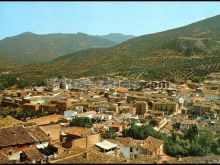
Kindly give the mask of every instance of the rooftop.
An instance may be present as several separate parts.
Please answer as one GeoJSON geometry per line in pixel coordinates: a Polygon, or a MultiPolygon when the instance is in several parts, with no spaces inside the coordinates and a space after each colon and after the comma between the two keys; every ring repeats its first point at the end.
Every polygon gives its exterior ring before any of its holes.
{"type": "Polygon", "coordinates": [[[103,142],[99,142],[95,143],[95,145],[103,149],[108,150],[112,149],[117,147],[119,145],[110,142],[106,140],[101,141],[103,142]]]}
{"type": "Polygon", "coordinates": [[[141,147],[151,151],[153,151],[157,148],[163,143],[164,143],[164,141],[153,137],[152,136],[148,136],[147,139],[144,140],[144,144],[141,144],[141,147]]]}
{"type": "Polygon", "coordinates": [[[54,114],[52,115],[46,116],[34,119],[28,120],[28,122],[33,123],[33,122],[40,126],[41,125],[45,125],[49,124],[53,122],[55,123],[59,121],[59,119],[62,119],[63,117],[63,115],[58,115],[54,114]]]}
{"type": "Polygon", "coordinates": [[[24,128],[23,126],[14,126],[16,127],[12,127],[4,128],[0,129],[0,147],[5,147],[17,145],[22,145],[29,144],[37,142],[49,140],[49,138],[46,133],[37,126],[29,127],[24,128]]]}
{"type": "Polygon", "coordinates": [[[68,134],[77,136],[81,136],[86,135],[91,133],[91,130],[89,128],[75,127],[69,127],[71,128],[66,128],[64,131],[65,134],[68,134]]]}

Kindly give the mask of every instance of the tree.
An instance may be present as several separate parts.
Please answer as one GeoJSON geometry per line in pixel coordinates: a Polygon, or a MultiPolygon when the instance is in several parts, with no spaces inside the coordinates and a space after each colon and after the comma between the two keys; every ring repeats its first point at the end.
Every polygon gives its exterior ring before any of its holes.
{"type": "Polygon", "coordinates": [[[177,140],[176,134],[173,132],[172,133],[171,138],[173,142],[176,142],[177,140]]]}
{"type": "Polygon", "coordinates": [[[195,125],[192,126],[188,128],[190,129],[186,130],[185,134],[185,138],[189,139],[191,143],[193,139],[194,140],[197,136],[198,138],[198,127],[195,125]]]}
{"type": "Polygon", "coordinates": [[[109,130],[101,134],[102,138],[106,138],[115,139],[117,137],[117,133],[114,129],[110,128],[109,130]]]}
{"type": "Polygon", "coordinates": [[[32,85],[37,86],[45,86],[46,85],[45,81],[43,81],[39,80],[41,81],[37,81],[32,85]]]}
{"type": "Polygon", "coordinates": [[[198,142],[205,150],[205,154],[208,153],[212,152],[211,151],[211,146],[213,145],[214,141],[212,135],[210,133],[206,132],[207,133],[200,134],[200,136],[198,138],[198,142]]]}
{"type": "Polygon", "coordinates": [[[219,155],[220,155],[220,148],[219,146],[216,150],[216,154],[219,155]]]}
{"type": "Polygon", "coordinates": [[[7,81],[9,87],[14,85],[18,82],[17,81],[16,77],[9,77],[9,79],[7,81]]]}
{"type": "Polygon", "coordinates": [[[92,123],[90,119],[91,118],[86,117],[82,117],[80,118],[76,118],[72,119],[71,123],[70,121],[70,126],[74,126],[85,127],[89,127],[93,124],[92,123]]]}
{"type": "Polygon", "coordinates": [[[198,142],[198,140],[194,140],[191,145],[189,149],[189,155],[194,156],[204,156],[205,154],[205,150],[198,142]]]}
{"type": "Polygon", "coordinates": [[[149,136],[152,136],[156,138],[163,139],[163,140],[166,139],[165,135],[162,133],[156,131],[156,129],[155,131],[151,125],[147,124],[140,126],[138,126],[134,124],[129,128],[128,129],[124,129],[122,133],[124,137],[132,137],[136,139],[144,140],[145,139],[149,136]]]}
{"type": "Polygon", "coordinates": [[[191,146],[189,150],[189,154],[193,156],[202,156],[206,155],[206,154],[211,152],[211,147],[212,147],[214,142],[213,139],[212,135],[209,133],[202,133],[204,134],[200,134],[197,138],[193,140],[191,146]]]}

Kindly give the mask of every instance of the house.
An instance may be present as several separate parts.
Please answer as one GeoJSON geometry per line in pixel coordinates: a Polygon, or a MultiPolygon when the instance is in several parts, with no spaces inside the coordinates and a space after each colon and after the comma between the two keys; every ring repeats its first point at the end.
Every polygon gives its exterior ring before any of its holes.
{"type": "Polygon", "coordinates": [[[24,105],[23,103],[23,110],[26,111],[35,111],[39,110],[40,105],[38,104],[29,103],[25,103],[24,105]]]}
{"type": "Polygon", "coordinates": [[[101,120],[99,121],[107,120],[111,120],[112,119],[112,115],[104,114],[94,114],[93,117],[95,120],[101,120]]]}
{"type": "Polygon", "coordinates": [[[166,113],[164,114],[169,114],[167,115],[177,112],[178,108],[178,104],[177,106],[176,102],[166,101],[161,101],[163,100],[159,101],[158,101],[153,104],[153,108],[152,109],[156,111],[162,111],[166,113]]]}
{"type": "Polygon", "coordinates": [[[18,97],[23,97],[27,96],[27,91],[18,91],[17,94],[18,97]]]}
{"type": "Polygon", "coordinates": [[[164,155],[164,141],[153,137],[152,136],[148,136],[147,139],[145,139],[143,144],[140,145],[141,149],[141,153],[145,154],[149,156],[159,156],[164,155]]]}
{"type": "Polygon", "coordinates": [[[136,113],[137,115],[141,115],[145,114],[148,110],[148,103],[143,101],[137,101],[135,104],[136,109],[136,113]]]}
{"type": "Polygon", "coordinates": [[[53,114],[58,112],[58,109],[56,104],[46,103],[47,104],[40,105],[40,110],[46,112],[50,113],[48,114],[53,114]]]}
{"type": "Polygon", "coordinates": [[[99,147],[104,153],[106,153],[113,150],[117,149],[118,145],[110,142],[106,140],[103,140],[103,141],[95,143],[95,146],[99,147]]]}
{"type": "Polygon", "coordinates": [[[117,132],[122,132],[123,130],[123,125],[117,122],[111,122],[107,124],[108,127],[115,130],[117,132]]]}
{"type": "Polygon", "coordinates": [[[39,104],[41,105],[45,103],[45,100],[41,98],[43,97],[41,96],[26,96],[28,97],[24,97],[23,102],[26,103],[39,104]]]}
{"type": "Polygon", "coordinates": [[[8,155],[3,154],[5,153],[0,152],[0,164],[15,164],[16,162],[17,161],[9,160],[7,156],[8,155]]]}
{"type": "Polygon", "coordinates": [[[173,126],[169,124],[167,124],[159,130],[161,132],[169,136],[171,136],[173,128],[173,126]]]}
{"type": "Polygon", "coordinates": [[[60,114],[64,114],[64,111],[67,110],[71,110],[69,109],[73,108],[73,106],[71,100],[60,100],[58,101],[54,100],[56,101],[51,101],[52,104],[57,104],[58,111],[60,114]]]}
{"type": "Polygon", "coordinates": [[[25,128],[30,135],[35,139],[35,144],[36,148],[45,148],[49,145],[50,141],[50,137],[38,126],[36,125],[32,125],[34,126],[29,126],[25,127],[25,128]]]}
{"type": "Polygon", "coordinates": [[[190,119],[186,119],[180,122],[180,130],[189,129],[191,126],[198,125],[198,122],[195,120],[190,119]]]}
{"type": "Polygon", "coordinates": [[[10,107],[15,108],[22,107],[22,100],[18,98],[6,97],[4,96],[1,101],[1,106],[6,107],[10,107]]]}
{"type": "Polygon", "coordinates": [[[77,114],[77,117],[87,117],[91,119],[93,118],[93,116],[97,113],[94,111],[88,111],[90,112],[86,112],[79,114],[77,114]]]}
{"type": "Polygon", "coordinates": [[[10,160],[20,160],[20,157],[23,150],[32,146],[38,148],[43,148],[47,146],[49,144],[50,140],[49,136],[41,129],[38,126],[34,125],[30,126],[26,125],[21,125],[23,126],[17,126],[5,128],[0,129],[0,152],[4,153],[8,158],[10,160]]]}
{"type": "Polygon", "coordinates": [[[12,116],[9,115],[3,118],[0,118],[0,128],[7,127],[17,126],[22,124],[23,122],[12,117],[12,116]]]}
{"type": "Polygon", "coordinates": [[[194,103],[190,109],[188,110],[188,114],[189,114],[195,118],[211,118],[216,117],[215,111],[214,110],[216,107],[214,103],[215,102],[209,102],[203,101],[205,102],[194,103]]]}
{"type": "Polygon", "coordinates": [[[40,127],[51,139],[51,142],[58,141],[60,141],[61,126],[60,123],[63,119],[63,116],[61,115],[57,115],[53,114],[55,115],[51,115],[38,118],[28,120],[27,124],[28,123],[34,123],[40,127]]]}
{"type": "Polygon", "coordinates": [[[67,80],[68,81],[62,81],[61,84],[62,89],[67,90],[71,89],[72,87],[72,86],[71,82],[67,80]]]}
{"type": "Polygon", "coordinates": [[[64,119],[71,120],[77,115],[77,111],[67,110],[65,111],[64,112],[64,119]]]}
{"type": "Polygon", "coordinates": [[[41,126],[53,124],[59,123],[60,120],[63,119],[63,115],[52,114],[54,115],[50,115],[46,116],[33,119],[28,120],[28,123],[35,123],[39,126],[41,126]]]}
{"type": "Polygon", "coordinates": [[[156,124],[154,128],[155,130],[159,130],[160,129],[166,125],[168,121],[167,122],[167,117],[165,116],[159,116],[154,118],[153,117],[153,121],[155,121],[155,125],[156,124]]]}
{"type": "Polygon", "coordinates": [[[63,143],[62,146],[66,148],[70,148],[74,146],[74,140],[83,138],[91,134],[91,130],[89,128],[75,127],[71,127],[69,128],[68,128],[61,132],[61,142],[63,143]]]}
{"type": "Polygon", "coordinates": [[[128,158],[128,160],[136,158],[137,156],[140,152],[140,146],[143,142],[143,140],[131,139],[133,138],[127,137],[117,137],[116,140],[118,143],[116,144],[118,144],[120,149],[119,149],[120,151],[127,160],[128,158]]]}
{"type": "Polygon", "coordinates": [[[96,142],[100,142],[101,141],[101,137],[100,133],[96,133],[92,134],[92,130],[87,128],[77,127],[72,127],[70,128],[66,128],[62,133],[61,131],[61,136],[62,146],[67,149],[75,147],[86,148],[93,146],[96,142]]]}
{"type": "Polygon", "coordinates": [[[46,163],[46,159],[40,151],[39,151],[34,147],[28,147],[30,148],[26,148],[22,151],[21,156],[21,162],[31,164],[36,164],[34,163],[41,164],[46,163]]]}
{"type": "Polygon", "coordinates": [[[116,114],[128,113],[132,115],[136,115],[136,107],[131,104],[123,104],[121,105],[116,107],[115,111],[115,115],[116,114]]]}

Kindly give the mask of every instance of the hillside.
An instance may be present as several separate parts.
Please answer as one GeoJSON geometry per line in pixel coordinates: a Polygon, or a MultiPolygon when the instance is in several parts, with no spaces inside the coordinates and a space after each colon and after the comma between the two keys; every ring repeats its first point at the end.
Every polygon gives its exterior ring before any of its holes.
{"type": "Polygon", "coordinates": [[[89,48],[98,47],[108,47],[118,44],[114,42],[100,37],[88,35],[83,33],[69,34],[61,34],[63,33],[52,34],[40,35],[28,32],[26,32],[19,35],[12,37],[8,37],[0,41],[0,57],[9,57],[17,61],[22,64],[27,64],[43,62],[49,61],[66,54],[89,48]]]}
{"type": "Polygon", "coordinates": [[[17,61],[12,58],[8,57],[0,57],[0,75],[2,70],[3,72],[5,68],[10,68],[15,67],[20,65],[17,61]]]}
{"type": "Polygon", "coordinates": [[[136,36],[130,35],[125,35],[118,33],[111,33],[107,35],[99,36],[105,39],[107,39],[119,44],[120,43],[121,43],[135,37],[136,36]]]}
{"type": "Polygon", "coordinates": [[[13,74],[18,75],[25,79],[41,79],[55,75],[64,75],[68,77],[93,76],[121,75],[128,76],[132,78],[151,79],[165,79],[175,81],[184,80],[189,78],[202,77],[211,72],[215,72],[220,71],[220,15],[185,26],[158,33],[137,37],[110,48],[95,48],[84,50],[66,55],[56,59],[53,61],[48,63],[19,67],[12,70],[13,74]]]}

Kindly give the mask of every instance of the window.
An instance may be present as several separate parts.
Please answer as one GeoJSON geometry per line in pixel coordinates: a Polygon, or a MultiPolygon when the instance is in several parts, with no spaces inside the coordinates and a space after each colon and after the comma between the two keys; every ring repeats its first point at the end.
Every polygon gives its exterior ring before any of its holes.
{"type": "Polygon", "coordinates": [[[10,151],[9,150],[8,155],[12,155],[12,151],[10,151]]]}
{"type": "Polygon", "coordinates": [[[133,152],[133,148],[130,148],[130,152],[133,152]]]}

